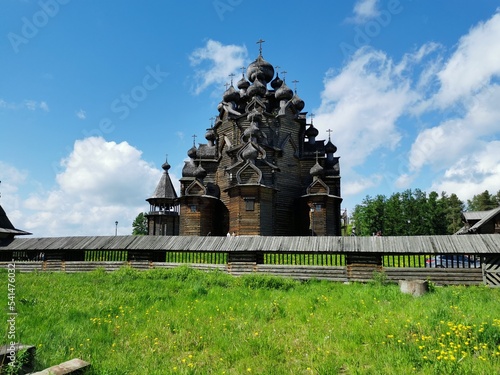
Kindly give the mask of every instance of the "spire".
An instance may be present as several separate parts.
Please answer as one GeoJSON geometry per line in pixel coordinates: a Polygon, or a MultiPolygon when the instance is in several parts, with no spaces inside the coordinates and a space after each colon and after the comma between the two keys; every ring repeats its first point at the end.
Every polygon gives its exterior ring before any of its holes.
{"type": "Polygon", "coordinates": [[[230,78],[230,86],[233,86],[233,78],[235,75],[236,74],[232,73],[228,75],[230,78]]]}
{"type": "Polygon", "coordinates": [[[266,41],[262,39],[258,39],[260,40],[255,43],[259,44],[259,56],[262,56],[262,43],[263,43],[266,41]]]}

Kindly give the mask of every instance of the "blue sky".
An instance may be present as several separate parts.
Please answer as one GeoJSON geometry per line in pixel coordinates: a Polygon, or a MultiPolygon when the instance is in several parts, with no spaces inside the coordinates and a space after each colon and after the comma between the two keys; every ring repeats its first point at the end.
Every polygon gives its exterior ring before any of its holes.
{"type": "Polygon", "coordinates": [[[343,207],[351,211],[366,195],[389,194],[411,188],[457,194],[463,201],[487,189],[493,192],[500,190],[500,14],[498,1],[438,1],[422,0],[298,1],[224,0],[192,1],[1,0],[0,32],[0,202],[16,227],[41,236],[114,234],[116,220],[119,234],[129,234],[135,215],[150,208],[145,200],[154,192],[167,153],[175,186],[195,134],[201,143],[232,72],[240,78],[241,68],[255,59],[259,52],[258,39],[263,38],[263,57],[286,74],[287,81],[298,80],[297,91],[306,104],[304,110],[314,114],[314,124],[320,131],[319,139],[328,137],[328,128],[341,160],[343,207]]]}

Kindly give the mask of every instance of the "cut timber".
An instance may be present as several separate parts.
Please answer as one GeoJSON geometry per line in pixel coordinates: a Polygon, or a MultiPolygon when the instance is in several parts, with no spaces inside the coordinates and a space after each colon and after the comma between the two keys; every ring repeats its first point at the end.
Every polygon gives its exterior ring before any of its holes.
{"type": "Polygon", "coordinates": [[[42,371],[31,374],[33,375],[56,375],[77,374],[81,374],[90,367],[90,363],[89,363],[77,358],[73,359],[55,366],[53,366],[42,371]]]}
{"type": "Polygon", "coordinates": [[[423,280],[399,280],[399,284],[401,292],[409,294],[411,294],[414,296],[420,296],[424,294],[429,290],[428,286],[428,282],[423,280]]]}

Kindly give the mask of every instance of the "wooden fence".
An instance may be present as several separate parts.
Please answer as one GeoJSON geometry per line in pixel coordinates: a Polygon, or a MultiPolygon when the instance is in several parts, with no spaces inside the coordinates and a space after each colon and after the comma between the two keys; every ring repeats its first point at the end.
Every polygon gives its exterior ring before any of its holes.
{"type": "Polygon", "coordinates": [[[373,279],[374,272],[384,272],[390,281],[418,279],[430,280],[439,285],[461,284],[466,285],[486,284],[492,286],[500,286],[500,235],[488,235],[407,237],[207,237],[130,236],[92,237],[22,238],[0,243],[0,267],[5,268],[14,262],[17,272],[41,271],[62,272],[85,272],[101,268],[107,271],[114,271],[125,265],[136,269],[171,268],[185,263],[196,269],[209,270],[216,269],[237,276],[252,273],[258,273],[304,279],[322,279],[343,282],[365,282],[373,279]],[[447,255],[449,263],[444,268],[438,268],[437,256],[447,255]]]}

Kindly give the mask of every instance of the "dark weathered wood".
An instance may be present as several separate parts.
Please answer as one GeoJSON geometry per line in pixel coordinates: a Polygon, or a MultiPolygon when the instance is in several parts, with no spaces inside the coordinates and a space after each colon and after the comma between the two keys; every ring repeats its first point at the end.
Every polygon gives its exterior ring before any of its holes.
{"type": "Polygon", "coordinates": [[[31,238],[16,238],[9,242],[0,243],[0,253],[15,251],[35,251],[44,252],[52,258],[63,256],[59,251],[90,250],[122,250],[147,251],[154,250],[177,251],[211,251],[230,252],[234,251],[299,252],[333,252],[350,253],[363,252],[387,254],[444,254],[448,253],[463,254],[500,254],[500,236],[496,234],[481,234],[483,235],[451,236],[376,237],[276,237],[272,236],[230,237],[176,236],[119,236],[85,237],[31,238]]]}

